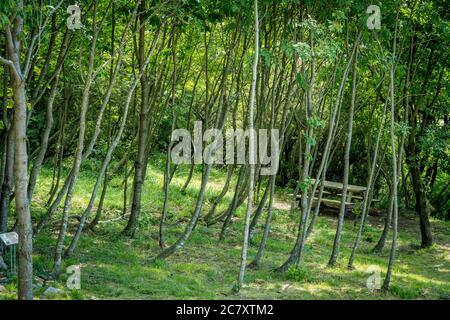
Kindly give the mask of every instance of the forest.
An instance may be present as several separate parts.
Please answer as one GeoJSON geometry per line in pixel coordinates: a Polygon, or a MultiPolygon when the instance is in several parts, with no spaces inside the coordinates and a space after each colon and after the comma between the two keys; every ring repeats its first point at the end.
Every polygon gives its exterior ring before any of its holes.
{"type": "Polygon", "coordinates": [[[450,56],[450,5],[444,0],[85,0],[1,0],[0,13],[0,300],[62,299],[79,300],[116,299],[156,300],[161,299],[371,299],[417,299],[450,300],[450,56]]]}

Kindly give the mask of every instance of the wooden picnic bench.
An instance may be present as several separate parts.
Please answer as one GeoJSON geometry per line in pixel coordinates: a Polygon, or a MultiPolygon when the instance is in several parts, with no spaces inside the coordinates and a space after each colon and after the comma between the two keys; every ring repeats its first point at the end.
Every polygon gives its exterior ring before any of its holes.
{"type": "MultiPolygon", "coordinates": [[[[324,180],[324,189],[322,194],[321,203],[322,205],[336,209],[339,209],[341,205],[342,192],[344,188],[343,184],[339,182],[330,181],[324,180]],[[334,200],[332,197],[339,198],[334,200]]],[[[366,195],[367,187],[349,184],[348,183],[347,188],[345,204],[345,212],[351,211],[355,204],[354,200],[363,201],[366,195]]],[[[313,206],[316,206],[318,203],[318,196],[320,189],[320,182],[319,185],[314,196],[313,201],[313,206]]],[[[301,194],[297,194],[297,200],[301,201],[301,194]]],[[[317,181],[315,179],[311,179],[310,181],[312,185],[317,181]]],[[[379,201],[378,199],[374,199],[371,201],[375,202],[379,201]]]]}

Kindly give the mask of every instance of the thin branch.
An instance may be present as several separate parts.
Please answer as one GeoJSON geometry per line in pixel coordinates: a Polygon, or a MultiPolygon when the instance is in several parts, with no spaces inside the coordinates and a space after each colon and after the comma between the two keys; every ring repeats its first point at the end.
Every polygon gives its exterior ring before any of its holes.
{"type": "MultiPolygon", "coordinates": [[[[17,67],[12,60],[9,60],[0,56],[0,61],[6,65],[8,65],[9,66],[11,71],[13,72],[16,77],[22,79],[22,77],[20,71],[17,67]]],[[[8,25],[5,29],[6,38],[7,46],[14,47],[12,39],[12,35],[9,27],[8,25]]]]}
{"type": "Polygon", "coordinates": [[[0,61],[4,64],[9,66],[14,67],[14,63],[10,60],[6,59],[1,56],[0,57],[0,61]]]}
{"type": "Polygon", "coordinates": [[[31,44],[28,50],[26,62],[25,61],[24,73],[23,78],[26,79],[30,70],[32,58],[34,58],[33,54],[34,48],[36,44],[37,39],[41,39],[40,38],[45,28],[48,23],[50,17],[57,11],[64,1],[65,0],[61,0],[52,10],[46,17],[44,21],[44,22],[40,28],[38,33],[33,37],[31,44]]]}
{"type": "MultiPolygon", "coordinates": [[[[96,69],[93,74],[93,78],[96,78],[101,71],[115,59],[122,50],[124,50],[126,43],[122,43],[119,48],[115,51],[113,55],[96,69]]],[[[131,37],[132,37],[137,34],[144,25],[155,15],[160,12],[157,10],[164,8],[165,6],[169,1],[168,1],[161,3],[160,7],[156,8],[151,15],[148,16],[145,20],[131,35],[131,37]]],[[[136,6],[138,6],[141,1],[139,0],[136,6]]]]}

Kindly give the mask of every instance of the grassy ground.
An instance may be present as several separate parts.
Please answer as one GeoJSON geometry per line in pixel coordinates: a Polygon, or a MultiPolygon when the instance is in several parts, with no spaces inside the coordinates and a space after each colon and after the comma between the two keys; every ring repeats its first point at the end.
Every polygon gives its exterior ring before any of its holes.
{"type": "MultiPolygon", "coordinates": [[[[238,295],[230,293],[238,272],[240,259],[244,208],[240,208],[224,242],[217,241],[221,225],[209,227],[199,224],[184,248],[165,261],[150,262],[158,251],[158,225],[163,198],[163,162],[159,157],[149,165],[143,193],[142,210],[138,232],[133,240],[119,235],[126,222],[122,220],[112,220],[120,215],[123,192],[123,186],[120,178],[114,179],[110,185],[105,204],[105,213],[102,219],[111,221],[101,223],[97,231],[84,233],[75,254],[64,262],[63,269],[70,265],[81,265],[81,290],[68,291],[58,298],[87,299],[94,297],[101,299],[448,299],[450,295],[450,223],[436,220],[431,221],[436,245],[428,249],[418,249],[420,235],[417,217],[412,213],[402,212],[400,220],[399,248],[390,292],[370,292],[365,285],[370,273],[366,272],[369,267],[380,269],[382,281],[387,266],[389,242],[383,254],[375,254],[370,251],[378,239],[383,223],[383,217],[370,217],[355,264],[356,270],[347,270],[346,265],[356,228],[352,220],[348,219],[345,224],[338,268],[325,267],[331,252],[337,217],[324,215],[319,218],[316,228],[305,249],[305,264],[301,271],[291,270],[285,274],[271,272],[286,259],[295,239],[298,215],[289,216],[288,190],[277,190],[274,217],[269,240],[259,270],[248,270],[245,277],[246,284],[238,295]]],[[[197,171],[185,195],[179,193],[187,175],[188,168],[179,168],[171,186],[171,196],[167,234],[167,242],[172,243],[183,230],[184,224],[181,220],[190,216],[200,184],[200,175],[197,171]]],[[[36,275],[44,274],[51,269],[55,242],[57,235],[57,223],[56,218],[35,240],[34,269],[36,275]]],[[[96,164],[90,164],[83,168],[72,203],[72,214],[79,214],[87,203],[95,180],[96,164]]],[[[39,180],[32,212],[34,220],[43,214],[51,182],[51,169],[44,168],[39,180]]],[[[220,192],[226,173],[213,169],[204,207],[209,208],[211,199],[220,192]]],[[[0,293],[0,298],[15,298],[15,281],[6,285],[7,293],[0,293]]],[[[261,232],[260,228],[250,249],[249,257],[254,257],[261,232]]],[[[64,288],[67,275],[62,273],[60,281],[50,284],[56,287],[64,288]]],[[[231,198],[230,191],[218,210],[224,209],[231,198]]],[[[73,232],[76,220],[70,219],[69,236],[73,232]]],[[[35,291],[38,298],[42,290],[35,291]]]]}

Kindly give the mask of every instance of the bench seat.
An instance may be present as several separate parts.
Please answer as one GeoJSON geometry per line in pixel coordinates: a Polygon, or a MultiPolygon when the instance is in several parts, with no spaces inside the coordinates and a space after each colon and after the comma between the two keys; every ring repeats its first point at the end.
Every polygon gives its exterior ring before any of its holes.
{"type": "MultiPolygon", "coordinates": [[[[329,207],[337,208],[339,209],[341,204],[341,200],[332,199],[324,198],[322,196],[321,203],[329,207]]],[[[355,203],[346,201],[345,204],[348,209],[350,209],[354,207],[355,203]]],[[[318,201],[318,197],[314,197],[313,202],[314,205],[316,205],[318,201]]],[[[299,193],[297,196],[297,200],[301,200],[301,196],[299,193]]]]}

